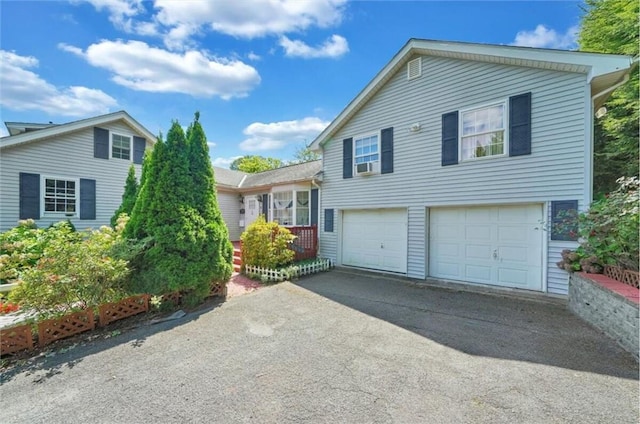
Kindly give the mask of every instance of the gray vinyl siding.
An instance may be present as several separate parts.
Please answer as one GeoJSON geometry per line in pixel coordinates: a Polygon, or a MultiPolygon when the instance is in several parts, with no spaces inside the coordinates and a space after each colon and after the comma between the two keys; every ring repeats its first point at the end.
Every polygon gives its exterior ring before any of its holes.
{"type": "MultiPolygon", "coordinates": [[[[425,208],[435,206],[546,203],[553,200],[577,199],[582,204],[585,191],[585,96],[589,91],[586,75],[435,57],[422,57],[422,77],[408,81],[404,66],[324,145],[323,157],[324,165],[322,207],[336,209],[378,207],[409,207],[409,223],[408,276],[425,278],[428,272],[425,265],[427,243],[425,208]],[[523,156],[491,158],[465,162],[445,167],[441,166],[441,117],[445,113],[506,100],[512,95],[532,92],[532,154],[523,156]],[[388,127],[394,127],[394,173],[342,179],[342,139],[368,134],[388,127]],[[410,132],[408,128],[420,122],[421,132],[410,132]]],[[[338,261],[340,219],[336,219],[336,232],[330,233],[320,232],[320,255],[338,261]]],[[[549,273],[549,292],[566,293],[566,281],[554,271],[549,273]]],[[[556,243],[549,243],[550,250],[558,248],[556,243]]]]}
{"type": "MultiPolygon", "coordinates": [[[[102,225],[109,225],[111,217],[120,204],[129,167],[132,162],[120,159],[94,159],[93,132],[92,127],[58,137],[26,143],[3,149],[0,154],[0,231],[5,231],[17,225],[19,213],[19,173],[23,172],[37,174],[44,176],[74,179],[86,178],[96,180],[96,220],[79,220],[79,214],[71,220],[78,230],[89,228],[97,228],[102,225]]],[[[126,124],[119,122],[115,122],[101,127],[122,135],[141,136],[126,124]]],[[[55,222],[66,219],[65,215],[49,216],[42,214],[37,223],[38,227],[46,227],[55,222]]],[[[141,165],[135,165],[137,177],[140,177],[141,165]]],[[[146,146],[151,147],[150,140],[146,146]]]]}
{"type": "Polygon", "coordinates": [[[241,230],[239,226],[240,214],[239,212],[240,206],[238,194],[234,192],[217,191],[217,201],[223,217],[223,219],[227,226],[229,234],[229,239],[232,241],[240,241],[241,230]]]}

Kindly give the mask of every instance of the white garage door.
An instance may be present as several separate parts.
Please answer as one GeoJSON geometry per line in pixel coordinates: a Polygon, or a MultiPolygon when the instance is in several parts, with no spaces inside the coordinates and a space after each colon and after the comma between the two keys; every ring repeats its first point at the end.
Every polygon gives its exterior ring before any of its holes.
{"type": "Polygon", "coordinates": [[[343,212],[342,219],[342,264],[352,266],[402,273],[407,273],[407,209],[376,209],[374,210],[348,210],[343,212]]]}
{"type": "Polygon", "coordinates": [[[435,208],[430,211],[429,273],[432,277],[540,291],[542,290],[542,205],[528,205],[524,206],[508,206],[453,208],[435,208]]]}

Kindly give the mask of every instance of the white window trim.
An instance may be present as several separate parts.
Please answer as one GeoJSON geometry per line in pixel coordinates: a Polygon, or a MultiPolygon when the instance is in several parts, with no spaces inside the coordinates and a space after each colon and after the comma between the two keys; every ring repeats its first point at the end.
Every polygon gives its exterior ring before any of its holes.
{"type": "MultiPolygon", "coordinates": [[[[113,159],[125,161],[129,162],[133,162],[133,141],[134,135],[129,133],[109,131],[109,160],[113,159]],[[120,158],[113,158],[113,136],[115,135],[125,137],[129,137],[130,156],[128,160],[120,158]]],[[[146,145],[145,148],[146,150],[146,145]]]]}
{"type": "MultiPolygon", "coordinates": [[[[381,159],[381,129],[376,132],[368,133],[359,135],[353,137],[352,156],[352,164],[355,174],[356,164],[356,140],[362,139],[374,136],[377,136],[378,160],[370,162],[373,164],[380,163],[381,159]]],[[[378,167],[373,167],[376,168],[378,167]]]]}
{"type": "Polygon", "coordinates": [[[55,217],[76,218],[79,216],[80,202],[80,178],[74,178],[59,176],[45,175],[41,175],[40,188],[40,217],[55,217]],[[76,199],[76,209],[74,213],[45,211],[46,180],[48,179],[70,181],[74,181],[76,188],[75,201],[76,199]]]}
{"type": "MultiPolygon", "coordinates": [[[[460,163],[494,159],[508,156],[509,142],[509,120],[508,99],[504,99],[502,100],[488,103],[459,110],[458,125],[458,156],[460,163]],[[462,143],[463,135],[463,115],[468,112],[483,109],[501,105],[504,107],[504,115],[503,119],[504,125],[504,134],[503,141],[504,145],[502,154],[463,159],[462,153],[463,147],[462,143]]],[[[494,132],[496,131],[486,131],[488,132],[473,134],[478,135],[494,132]]]]}
{"type": "Polygon", "coordinates": [[[292,224],[284,224],[280,223],[278,224],[286,227],[311,226],[311,189],[292,189],[290,190],[282,190],[272,191],[269,195],[268,221],[274,221],[274,207],[273,209],[274,196],[272,195],[279,193],[292,193],[292,217],[291,215],[292,224]],[[308,208],[308,225],[300,225],[296,224],[297,220],[297,192],[308,192],[308,199],[309,203],[308,208]]]}

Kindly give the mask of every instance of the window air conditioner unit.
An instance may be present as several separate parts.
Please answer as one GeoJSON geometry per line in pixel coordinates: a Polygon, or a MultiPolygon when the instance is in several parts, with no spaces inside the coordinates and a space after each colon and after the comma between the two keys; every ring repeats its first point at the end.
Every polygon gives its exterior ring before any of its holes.
{"type": "Polygon", "coordinates": [[[371,174],[373,171],[373,163],[371,162],[364,162],[366,163],[362,163],[356,164],[356,174],[360,175],[364,175],[371,174]]]}

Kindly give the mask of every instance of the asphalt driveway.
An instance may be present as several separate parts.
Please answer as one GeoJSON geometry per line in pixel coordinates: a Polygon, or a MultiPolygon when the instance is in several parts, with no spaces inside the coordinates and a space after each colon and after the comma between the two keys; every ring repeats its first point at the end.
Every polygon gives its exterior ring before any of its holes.
{"type": "Polygon", "coordinates": [[[283,283],[233,298],[220,305],[171,322],[142,326],[106,340],[97,340],[4,374],[0,388],[0,420],[4,423],[305,423],[638,423],[638,363],[611,340],[570,314],[562,301],[411,286],[404,281],[370,274],[336,270],[289,283],[283,283]]]}

